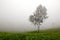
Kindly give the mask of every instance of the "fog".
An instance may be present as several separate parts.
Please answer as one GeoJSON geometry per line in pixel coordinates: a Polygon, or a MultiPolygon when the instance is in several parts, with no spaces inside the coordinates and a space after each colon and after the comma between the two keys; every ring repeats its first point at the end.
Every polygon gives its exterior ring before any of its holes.
{"type": "Polygon", "coordinates": [[[40,27],[41,30],[44,29],[54,28],[60,26],[60,0],[0,0],[0,31],[14,31],[19,32],[26,31],[37,30],[37,27],[33,27],[35,26],[30,22],[29,21],[29,17],[32,13],[33,14],[34,11],[35,13],[36,8],[41,4],[47,8],[47,12],[48,18],[45,20],[44,21],[40,27]]]}

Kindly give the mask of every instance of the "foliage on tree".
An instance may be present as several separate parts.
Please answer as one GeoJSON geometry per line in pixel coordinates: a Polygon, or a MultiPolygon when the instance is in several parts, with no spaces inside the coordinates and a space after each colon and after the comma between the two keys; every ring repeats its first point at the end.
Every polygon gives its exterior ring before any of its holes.
{"type": "Polygon", "coordinates": [[[38,30],[39,32],[39,28],[41,24],[42,22],[43,24],[43,20],[47,18],[48,18],[47,15],[47,10],[45,6],[39,5],[36,10],[33,14],[34,15],[30,15],[29,20],[29,21],[33,23],[33,24],[38,26],[38,30]]]}

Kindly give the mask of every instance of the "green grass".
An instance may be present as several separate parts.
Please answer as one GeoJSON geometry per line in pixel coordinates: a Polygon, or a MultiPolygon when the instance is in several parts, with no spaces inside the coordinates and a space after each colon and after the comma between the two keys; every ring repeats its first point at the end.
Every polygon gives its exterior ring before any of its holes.
{"type": "Polygon", "coordinates": [[[52,29],[48,30],[43,30],[38,33],[37,31],[28,32],[22,33],[13,33],[9,32],[11,33],[7,32],[0,32],[0,40],[60,40],[60,29],[52,29]]]}

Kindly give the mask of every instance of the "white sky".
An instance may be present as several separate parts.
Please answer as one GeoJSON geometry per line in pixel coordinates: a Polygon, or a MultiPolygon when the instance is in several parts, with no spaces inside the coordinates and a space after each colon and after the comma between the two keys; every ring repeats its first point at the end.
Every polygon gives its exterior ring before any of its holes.
{"type": "Polygon", "coordinates": [[[50,28],[57,26],[60,26],[60,0],[0,0],[0,30],[3,31],[8,31],[6,30],[11,31],[24,31],[37,29],[37,26],[36,28],[32,26],[34,25],[28,21],[30,20],[28,20],[28,19],[31,14],[33,14],[34,11],[35,13],[35,11],[38,5],[39,6],[41,4],[47,8],[47,11],[49,18],[44,21],[44,23],[42,23],[41,28],[41,29],[45,29],[50,28]]]}

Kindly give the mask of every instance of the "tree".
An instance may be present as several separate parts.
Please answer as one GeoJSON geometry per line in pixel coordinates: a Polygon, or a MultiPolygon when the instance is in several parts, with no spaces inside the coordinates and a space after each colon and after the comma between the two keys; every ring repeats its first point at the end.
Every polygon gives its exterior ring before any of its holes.
{"type": "Polygon", "coordinates": [[[43,24],[43,20],[47,18],[48,18],[47,15],[47,10],[44,6],[40,5],[39,5],[36,10],[33,14],[34,15],[30,15],[29,20],[31,22],[36,26],[37,24],[38,28],[38,32],[39,32],[39,28],[41,24],[42,22],[43,24]]]}

